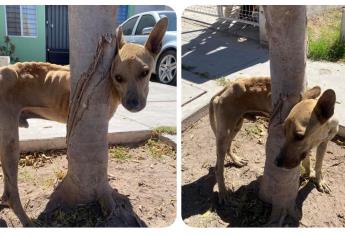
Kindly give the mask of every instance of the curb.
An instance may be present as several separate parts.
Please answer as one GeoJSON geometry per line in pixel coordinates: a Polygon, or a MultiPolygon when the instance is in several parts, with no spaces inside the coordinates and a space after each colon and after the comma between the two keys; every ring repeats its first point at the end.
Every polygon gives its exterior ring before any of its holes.
{"type": "Polygon", "coordinates": [[[190,116],[185,117],[182,121],[181,128],[182,132],[183,132],[190,127],[196,122],[202,118],[204,116],[208,114],[209,110],[209,103],[207,103],[202,106],[202,107],[198,109],[194,112],[189,115],[190,116]]]}
{"type": "MultiPolygon", "coordinates": [[[[58,149],[67,149],[66,141],[66,137],[58,137],[56,138],[40,139],[28,140],[20,141],[19,144],[20,148],[20,152],[27,152],[44,151],[58,149]]],[[[118,132],[108,133],[108,145],[121,145],[144,142],[149,139],[153,136],[153,130],[141,130],[139,131],[118,132]]],[[[171,138],[167,135],[161,133],[158,137],[161,141],[171,146],[176,150],[176,142],[171,138]]]]}
{"type": "MultiPolygon", "coordinates": [[[[20,141],[19,144],[21,152],[25,152],[44,151],[56,149],[63,149],[67,148],[66,141],[66,137],[56,137],[58,138],[37,139],[20,141]]],[[[115,144],[121,144],[138,143],[144,141],[148,139],[152,136],[152,130],[141,130],[139,131],[117,132],[112,133],[108,133],[108,143],[112,145],[115,144]]]]}
{"type": "Polygon", "coordinates": [[[174,148],[175,152],[177,149],[177,145],[176,141],[171,138],[171,137],[175,135],[172,135],[160,134],[158,137],[159,140],[168,145],[174,148]]]}

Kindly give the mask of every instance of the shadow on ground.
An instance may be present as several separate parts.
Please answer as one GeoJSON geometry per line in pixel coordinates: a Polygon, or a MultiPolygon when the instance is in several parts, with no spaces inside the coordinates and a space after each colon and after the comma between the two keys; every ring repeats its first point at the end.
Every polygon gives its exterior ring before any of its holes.
{"type": "Polygon", "coordinates": [[[239,36],[241,32],[247,30],[251,31],[255,30],[253,26],[249,26],[244,24],[238,23],[233,24],[227,21],[219,21],[211,25],[200,28],[191,26],[196,22],[188,19],[183,19],[185,27],[183,29],[182,36],[182,40],[186,42],[182,47],[182,77],[185,79],[198,84],[206,82],[206,81],[221,78],[256,64],[268,61],[268,50],[260,46],[258,42],[247,37],[239,36]],[[186,75],[185,71],[188,71],[198,76],[191,78],[186,75]],[[188,30],[186,25],[191,25],[190,30],[188,30]]]}
{"type": "MultiPolygon", "coordinates": [[[[213,166],[209,170],[208,174],[189,184],[182,186],[182,216],[183,220],[195,215],[205,214],[208,211],[214,211],[224,222],[228,223],[227,227],[265,227],[269,219],[271,211],[271,205],[260,200],[258,196],[260,177],[246,185],[242,186],[234,192],[230,192],[231,197],[229,204],[218,204],[218,193],[213,191],[214,186],[216,183],[216,179],[213,166]]],[[[302,211],[303,202],[315,187],[313,183],[309,181],[299,191],[296,204],[298,210],[302,211]]],[[[286,226],[295,227],[299,227],[299,222],[294,221],[292,218],[288,218],[284,221],[286,226]]]]}
{"type": "MultiPolygon", "coordinates": [[[[72,208],[65,206],[58,205],[51,210],[51,205],[57,204],[50,200],[47,204],[45,210],[33,221],[37,227],[147,227],[146,223],[138,217],[138,216],[133,210],[133,208],[127,196],[120,194],[114,188],[114,199],[117,203],[116,207],[111,214],[105,217],[102,207],[99,203],[95,202],[88,204],[80,205],[72,208]]],[[[53,192],[51,199],[54,199],[54,194],[53,192]]]]}

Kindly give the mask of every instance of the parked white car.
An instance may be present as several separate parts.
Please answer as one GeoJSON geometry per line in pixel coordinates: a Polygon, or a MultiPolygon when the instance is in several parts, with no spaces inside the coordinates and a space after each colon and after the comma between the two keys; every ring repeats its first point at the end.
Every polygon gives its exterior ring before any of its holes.
{"type": "Polygon", "coordinates": [[[147,39],[149,34],[152,30],[154,25],[158,22],[160,18],[164,17],[168,17],[169,22],[167,31],[164,37],[161,51],[157,57],[156,66],[154,71],[158,79],[161,83],[168,84],[176,84],[176,44],[176,13],[173,11],[152,11],[148,12],[144,12],[131,17],[121,24],[123,31],[124,36],[127,42],[136,43],[144,45],[147,39]]]}

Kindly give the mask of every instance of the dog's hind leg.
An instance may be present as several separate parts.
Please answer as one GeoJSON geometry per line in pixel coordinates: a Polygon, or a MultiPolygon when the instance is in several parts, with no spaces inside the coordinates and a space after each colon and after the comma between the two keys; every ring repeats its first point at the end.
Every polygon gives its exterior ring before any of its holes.
{"type": "Polygon", "coordinates": [[[7,110],[0,110],[0,155],[3,173],[4,175],[4,192],[2,196],[2,201],[4,205],[8,204],[12,209],[19,219],[24,226],[31,226],[32,222],[26,214],[23,208],[20,200],[17,182],[18,176],[19,149],[18,121],[19,115],[14,112],[12,114],[7,110]]]}
{"type": "Polygon", "coordinates": [[[243,159],[235,154],[232,149],[232,142],[234,138],[240,130],[243,124],[243,118],[241,118],[236,124],[236,125],[230,135],[230,139],[227,152],[231,159],[234,165],[239,168],[244,166],[247,165],[248,161],[249,160],[243,159]]]}
{"type": "Polygon", "coordinates": [[[228,196],[227,189],[225,185],[224,174],[224,162],[229,142],[230,137],[228,132],[225,128],[225,130],[218,132],[217,131],[216,140],[217,155],[216,170],[216,178],[218,185],[219,194],[218,195],[218,200],[221,205],[224,201],[226,203],[228,200],[228,196]]]}
{"type": "Polygon", "coordinates": [[[216,134],[216,147],[217,151],[216,174],[216,178],[218,185],[219,194],[218,195],[218,200],[220,204],[229,202],[229,195],[225,184],[224,173],[224,163],[226,155],[230,142],[234,136],[234,130],[237,123],[236,119],[229,117],[223,113],[224,109],[219,106],[216,112],[217,125],[216,134]]]}
{"type": "Polygon", "coordinates": [[[332,192],[331,191],[330,187],[327,185],[323,178],[322,167],[323,160],[327,147],[328,141],[324,141],[326,142],[322,142],[317,148],[316,154],[315,173],[315,177],[314,181],[318,190],[318,191],[328,193],[332,192]]]}

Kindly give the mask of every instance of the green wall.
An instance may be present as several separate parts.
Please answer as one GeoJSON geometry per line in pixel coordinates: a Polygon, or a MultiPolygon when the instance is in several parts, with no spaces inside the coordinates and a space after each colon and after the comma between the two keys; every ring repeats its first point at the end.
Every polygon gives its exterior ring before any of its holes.
{"type": "MultiPolygon", "coordinates": [[[[15,56],[19,58],[20,61],[46,61],[45,34],[45,6],[39,5],[37,7],[37,33],[38,33],[37,37],[30,37],[10,36],[12,43],[16,44],[15,56]]],[[[6,35],[5,22],[5,7],[2,5],[0,5],[0,44],[3,44],[5,33],[6,35]]]]}
{"type": "Polygon", "coordinates": [[[135,6],[133,5],[128,5],[128,18],[129,18],[135,14],[135,6]]]}

